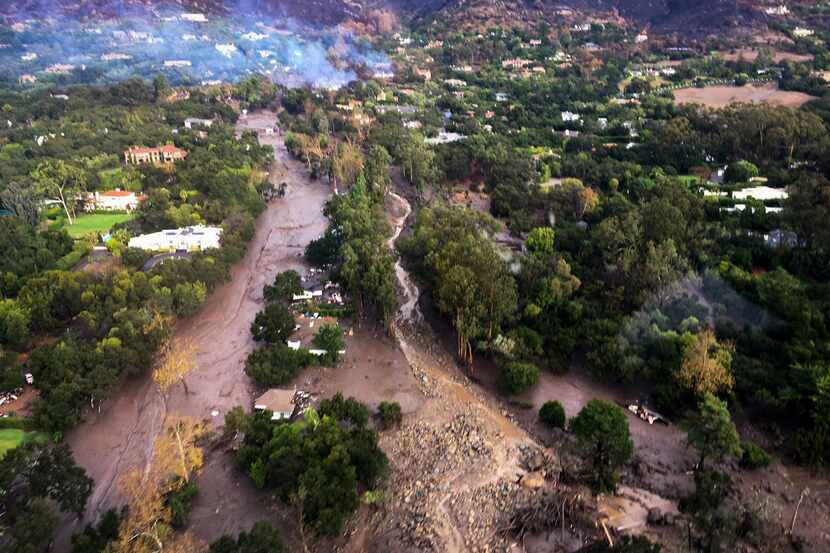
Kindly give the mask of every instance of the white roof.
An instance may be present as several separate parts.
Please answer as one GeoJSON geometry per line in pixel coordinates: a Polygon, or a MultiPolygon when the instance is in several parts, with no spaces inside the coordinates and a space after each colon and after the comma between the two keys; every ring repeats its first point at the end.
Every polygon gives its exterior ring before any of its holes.
{"type": "Polygon", "coordinates": [[[153,233],[141,235],[130,239],[129,247],[152,251],[167,250],[203,250],[220,247],[220,240],[223,228],[217,227],[193,226],[174,229],[168,229],[153,233]]]}
{"type": "Polygon", "coordinates": [[[786,199],[788,196],[786,189],[778,189],[765,186],[757,186],[736,191],[732,194],[734,199],[743,199],[752,198],[758,200],[771,200],[786,199]]]}

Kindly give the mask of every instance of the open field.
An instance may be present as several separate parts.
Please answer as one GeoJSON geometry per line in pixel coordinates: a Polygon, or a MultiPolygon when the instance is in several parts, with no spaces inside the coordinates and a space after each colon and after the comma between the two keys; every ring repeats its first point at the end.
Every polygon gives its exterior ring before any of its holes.
{"type": "Polygon", "coordinates": [[[134,216],[127,214],[86,214],[84,215],[79,215],[73,225],[68,225],[65,227],[70,236],[74,238],[79,238],[91,233],[95,233],[99,232],[104,233],[110,230],[116,224],[131,220],[134,216]]]}
{"type": "Polygon", "coordinates": [[[703,88],[686,88],[674,90],[675,104],[701,104],[707,107],[718,108],[741,102],[752,103],[764,103],[777,106],[798,107],[811,100],[815,99],[815,97],[799,92],[779,90],[777,84],[772,83],[759,86],[746,85],[742,87],[728,86],[715,86],[703,88]]]}
{"type": "Polygon", "coordinates": [[[6,452],[17,447],[25,442],[44,439],[42,434],[35,432],[29,432],[19,429],[2,429],[0,432],[0,458],[4,457],[6,452]]]}
{"type": "MultiPolygon", "coordinates": [[[[716,56],[726,61],[737,61],[741,59],[748,62],[753,62],[759,55],[759,50],[751,48],[744,48],[728,52],[715,52],[716,56]]],[[[813,60],[815,56],[808,54],[799,54],[788,52],[776,51],[773,51],[772,59],[776,63],[783,61],[804,62],[813,60]]]]}

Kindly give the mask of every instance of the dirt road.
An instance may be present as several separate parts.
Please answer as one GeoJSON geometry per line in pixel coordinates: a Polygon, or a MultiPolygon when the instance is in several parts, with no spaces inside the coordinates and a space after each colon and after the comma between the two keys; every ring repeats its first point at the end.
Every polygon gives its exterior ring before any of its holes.
{"type": "MultiPolygon", "coordinates": [[[[257,221],[257,230],[244,259],[234,267],[231,281],[218,288],[196,316],[177,325],[174,338],[192,339],[197,348],[198,367],[186,378],[190,393],[186,395],[181,387],[174,389],[165,403],[157,391],[148,373],[127,382],[119,392],[106,402],[100,414],[90,414],[85,422],[66,436],[77,461],[96,482],[88,504],[85,520],[66,524],[59,535],[58,550],[67,550],[69,535],[110,508],[120,506],[117,488],[118,477],[133,466],[146,466],[151,454],[153,442],[167,413],[178,413],[222,424],[224,412],[237,405],[249,405],[254,388],[243,371],[244,361],[253,346],[249,328],[255,314],[262,306],[262,286],[282,270],[303,268],[303,259],[297,256],[308,242],[322,234],[328,222],[321,211],[330,193],[329,186],[308,179],[302,165],[287,156],[282,136],[260,133],[260,142],[274,147],[276,160],[271,179],[289,184],[286,196],[272,203],[257,221]]],[[[212,456],[200,477],[204,485],[193,512],[193,529],[205,541],[249,525],[264,517],[263,497],[221,456],[212,456]]],[[[276,124],[274,113],[257,113],[241,118],[238,130],[263,130],[276,124]]]]}

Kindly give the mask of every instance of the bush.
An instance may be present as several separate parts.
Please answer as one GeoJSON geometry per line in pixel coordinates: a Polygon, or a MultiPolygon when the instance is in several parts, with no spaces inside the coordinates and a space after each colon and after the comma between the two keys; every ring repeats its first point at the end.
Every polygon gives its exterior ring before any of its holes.
{"type": "Polygon", "coordinates": [[[539,410],[539,420],[549,428],[565,428],[566,418],[564,409],[560,402],[554,400],[545,402],[539,410]]]}
{"type": "Polygon", "coordinates": [[[503,390],[508,393],[513,395],[518,394],[534,386],[538,380],[540,373],[539,367],[531,363],[521,362],[510,362],[503,366],[500,376],[500,384],[503,390]]]}
{"type": "Polygon", "coordinates": [[[136,270],[141,269],[148,259],[149,260],[153,255],[153,254],[138,248],[127,248],[122,252],[121,257],[123,264],[128,267],[136,270]]]}
{"type": "Polygon", "coordinates": [[[64,271],[69,271],[73,268],[86,256],[91,252],[92,248],[88,243],[83,243],[79,242],[72,251],[56,261],[55,266],[56,269],[64,271]]]}
{"type": "Polygon", "coordinates": [[[11,429],[30,430],[34,430],[35,426],[32,419],[21,417],[5,417],[0,419],[0,429],[11,429]]]}
{"type": "Polygon", "coordinates": [[[378,407],[379,415],[382,428],[387,429],[396,426],[402,421],[402,414],[400,404],[396,402],[391,402],[381,401],[378,407]]]}
{"type": "Polygon", "coordinates": [[[758,167],[752,163],[744,160],[740,160],[730,164],[726,169],[724,177],[727,182],[732,183],[741,183],[749,181],[750,179],[759,175],[758,167]]]}
{"type": "Polygon", "coordinates": [[[267,521],[263,520],[255,523],[250,532],[241,532],[236,540],[226,534],[211,544],[208,553],[283,553],[286,549],[282,541],[280,532],[267,521]]]}
{"type": "Polygon", "coordinates": [[[174,528],[181,529],[186,525],[192,508],[192,503],[199,491],[198,486],[195,482],[191,481],[167,494],[166,502],[172,514],[171,523],[174,528]]]}
{"type": "Polygon", "coordinates": [[[769,466],[771,464],[772,460],[771,456],[762,448],[753,442],[751,441],[744,441],[742,445],[743,453],[739,464],[746,469],[753,470],[769,466]]]}

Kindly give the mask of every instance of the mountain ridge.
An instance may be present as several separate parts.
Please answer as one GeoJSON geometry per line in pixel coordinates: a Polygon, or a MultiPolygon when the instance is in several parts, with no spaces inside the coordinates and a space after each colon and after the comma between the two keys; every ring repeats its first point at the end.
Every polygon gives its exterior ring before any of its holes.
{"type": "Polygon", "coordinates": [[[725,28],[756,25],[767,19],[761,8],[767,3],[756,0],[571,0],[565,3],[560,0],[161,0],[22,0],[0,6],[0,14],[9,17],[46,16],[61,13],[82,17],[114,17],[140,9],[156,12],[169,8],[209,13],[250,13],[265,12],[315,24],[330,25],[365,19],[378,10],[390,10],[403,19],[417,23],[448,17],[460,20],[497,21],[502,18],[505,24],[521,21],[529,25],[544,20],[551,22],[561,18],[562,10],[573,10],[576,17],[593,16],[622,17],[630,24],[667,33],[709,34],[725,28]]]}

